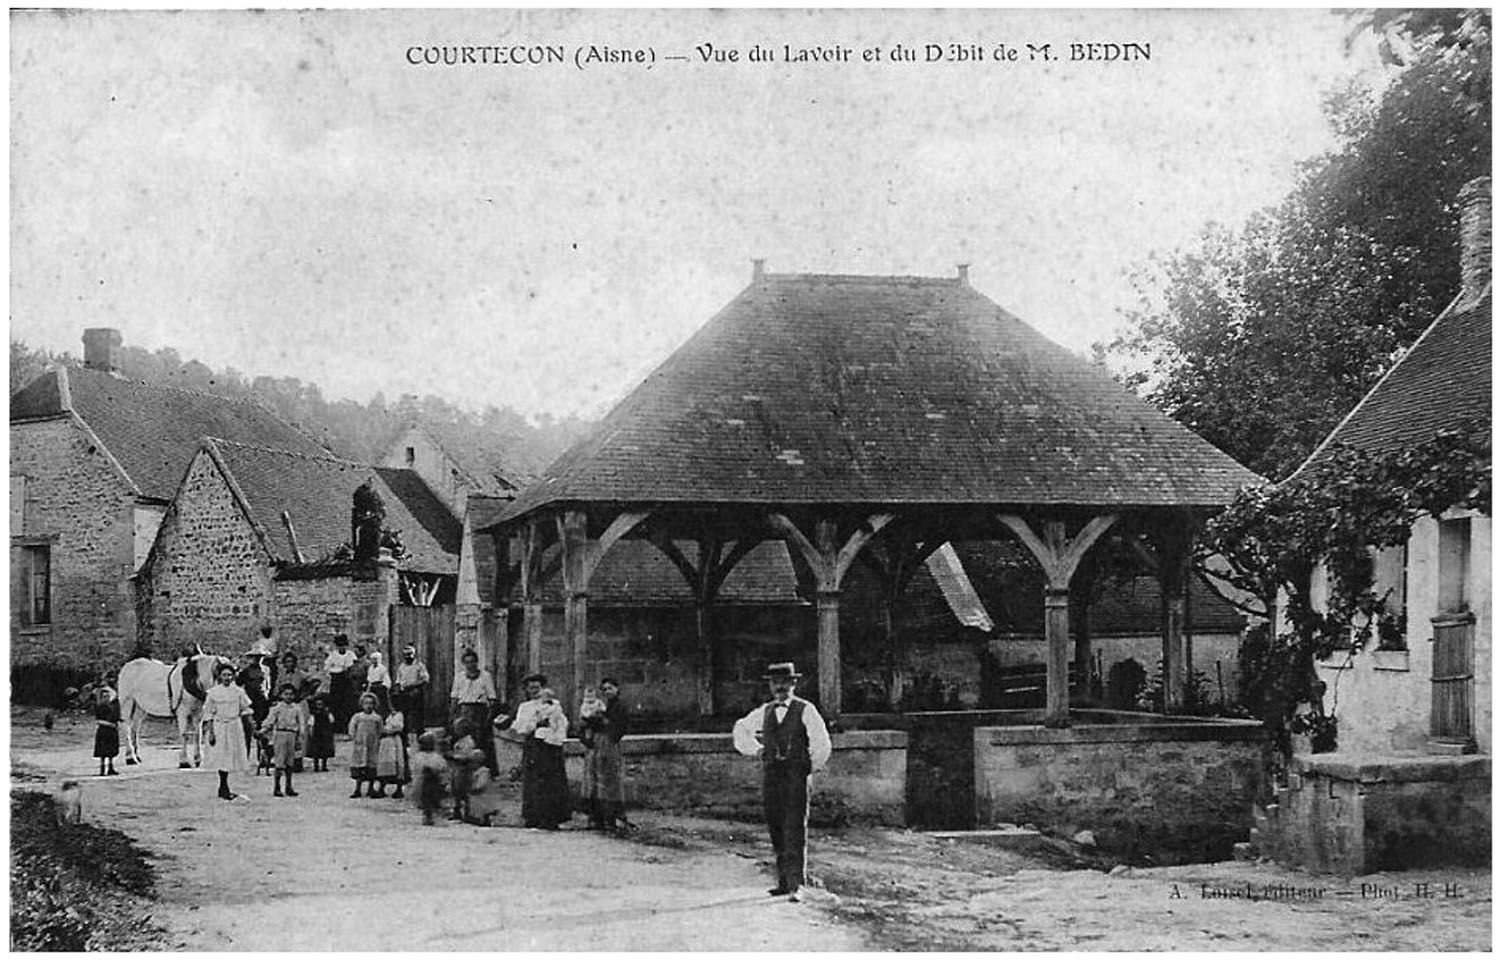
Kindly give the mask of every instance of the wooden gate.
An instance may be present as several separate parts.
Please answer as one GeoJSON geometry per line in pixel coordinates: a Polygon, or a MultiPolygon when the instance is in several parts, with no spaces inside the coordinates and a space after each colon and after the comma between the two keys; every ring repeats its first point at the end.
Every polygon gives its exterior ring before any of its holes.
{"type": "Polygon", "coordinates": [[[431,680],[428,688],[426,713],[427,723],[440,724],[446,722],[448,714],[448,697],[455,671],[454,654],[455,605],[427,606],[393,604],[390,608],[390,634],[391,652],[396,655],[409,643],[416,647],[418,655],[427,666],[431,680]]]}
{"type": "Polygon", "coordinates": [[[1438,615],[1433,618],[1432,701],[1430,731],[1434,739],[1469,740],[1473,738],[1474,615],[1464,612],[1438,615]]]}

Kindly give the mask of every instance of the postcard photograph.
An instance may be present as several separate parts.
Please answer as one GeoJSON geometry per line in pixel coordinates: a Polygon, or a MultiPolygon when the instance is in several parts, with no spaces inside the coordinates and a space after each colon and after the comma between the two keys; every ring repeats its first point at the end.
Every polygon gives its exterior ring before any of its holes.
{"type": "Polygon", "coordinates": [[[1484,951],[1492,949],[1491,9],[542,9],[11,10],[9,28],[10,948],[29,951],[1102,952],[1484,951]]]}

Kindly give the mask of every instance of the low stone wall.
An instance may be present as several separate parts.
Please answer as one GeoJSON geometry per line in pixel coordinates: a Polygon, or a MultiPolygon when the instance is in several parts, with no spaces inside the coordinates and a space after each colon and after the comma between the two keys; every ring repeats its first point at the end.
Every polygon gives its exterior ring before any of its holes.
{"type": "MultiPolygon", "coordinates": [[[[626,776],[626,793],[630,804],[658,809],[760,818],[761,814],[761,761],[737,753],[728,734],[628,735],[622,742],[626,776]]],[[[894,730],[838,732],[832,736],[834,750],[826,770],[813,775],[812,823],[836,823],[848,820],[904,826],[906,769],[906,734],[894,730]]],[[[568,775],[576,791],[581,782],[583,746],[571,739],[566,746],[568,775]]]]}
{"type": "Polygon", "coordinates": [[[1064,835],[1091,829],[1100,848],[1142,861],[1169,863],[1229,858],[1234,843],[1248,839],[1253,806],[1264,782],[1268,741],[1263,725],[1250,721],[1152,717],[1123,722],[1058,729],[1020,725],[976,728],[974,735],[976,816],[979,828],[1004,823],[1031,823],[1044,830],[1064,835]]]}
{"type": "Polygon", "coordinates": [[[1336,753],[1294,757],[1286,787],[1278,792],[1275,803],[1258,812],[1253,843],[1258,852],[1288,866],[1353,875],[1451,864],[1481,866],[1489,863],[1491,851],[1491,762],[1487,756],[1368,757],[1336,753]]]}

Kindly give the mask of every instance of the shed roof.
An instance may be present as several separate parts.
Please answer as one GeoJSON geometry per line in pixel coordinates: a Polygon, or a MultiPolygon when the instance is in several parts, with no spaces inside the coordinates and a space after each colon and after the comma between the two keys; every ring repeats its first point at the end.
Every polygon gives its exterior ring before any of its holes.
{"type": "Polygon", "coordinates": [[[252,519],[265,534],[273,555],[288,562],[295,557],[280,512],[288,511],[304,557],[311,561],[327,555],[349,540],[352,493],[362,482],[372,480],[386,507],[385,528],[399,531],[408,556],[398,563],[403,570],[456,575],[462,534],[460,523],[413,471],[402,469],[379,469],[334,458],[296,454],[241,442],[211,440],[205,445],[214,453],[249,506],[252,519]]]}
{"type": "Polygon", "coordinates": [[[12,421],[59,415],[70,409],[82,419],[125,470],[143,497],[169,501],[204,437],[238,440],[290,453],[312,456],[331,456],[326,448],[251,398],[236,399],[126,379],[84,366],[52,369],[11,395],[12,421]]]}
{"type": "Polygon", "coordinates": [[[1489,429],[1492,411],[1491,355],[1492,351],[1491,288],[1487,285],[1478,298],[1461,298],[1445,310],[1315,451],[1298,474],[1315,465],[1330,448],[1340,445],[1376,453],[1389,452],[1425,443],[1443,431],[1452,431],[1470,423],[1489,429]]]}
{"type": "Polygon", "coordinates": [[[1260,478],[1084,361],[1060,347],[958,279],[770,274],[751,284],[654,371],[584,438],[559,458],[507,511],[511,519],[546,504],[571,502],[956,504],[960,503],[1111,506],[1220,506],[1260,478]]]}

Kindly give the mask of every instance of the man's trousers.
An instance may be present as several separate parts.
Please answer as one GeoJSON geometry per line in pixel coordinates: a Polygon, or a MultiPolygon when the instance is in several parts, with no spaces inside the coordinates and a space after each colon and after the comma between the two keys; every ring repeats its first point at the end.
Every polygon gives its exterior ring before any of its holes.
{"type": "Polygon", "coordinates": [[[766,762],[764,769],[764,813],[777,861],[778,887],[787,890],[794,890],[804,885],[806,873],[806,835],[808,816],[808,771],[805,765],[792,762],[766,762]]]}

